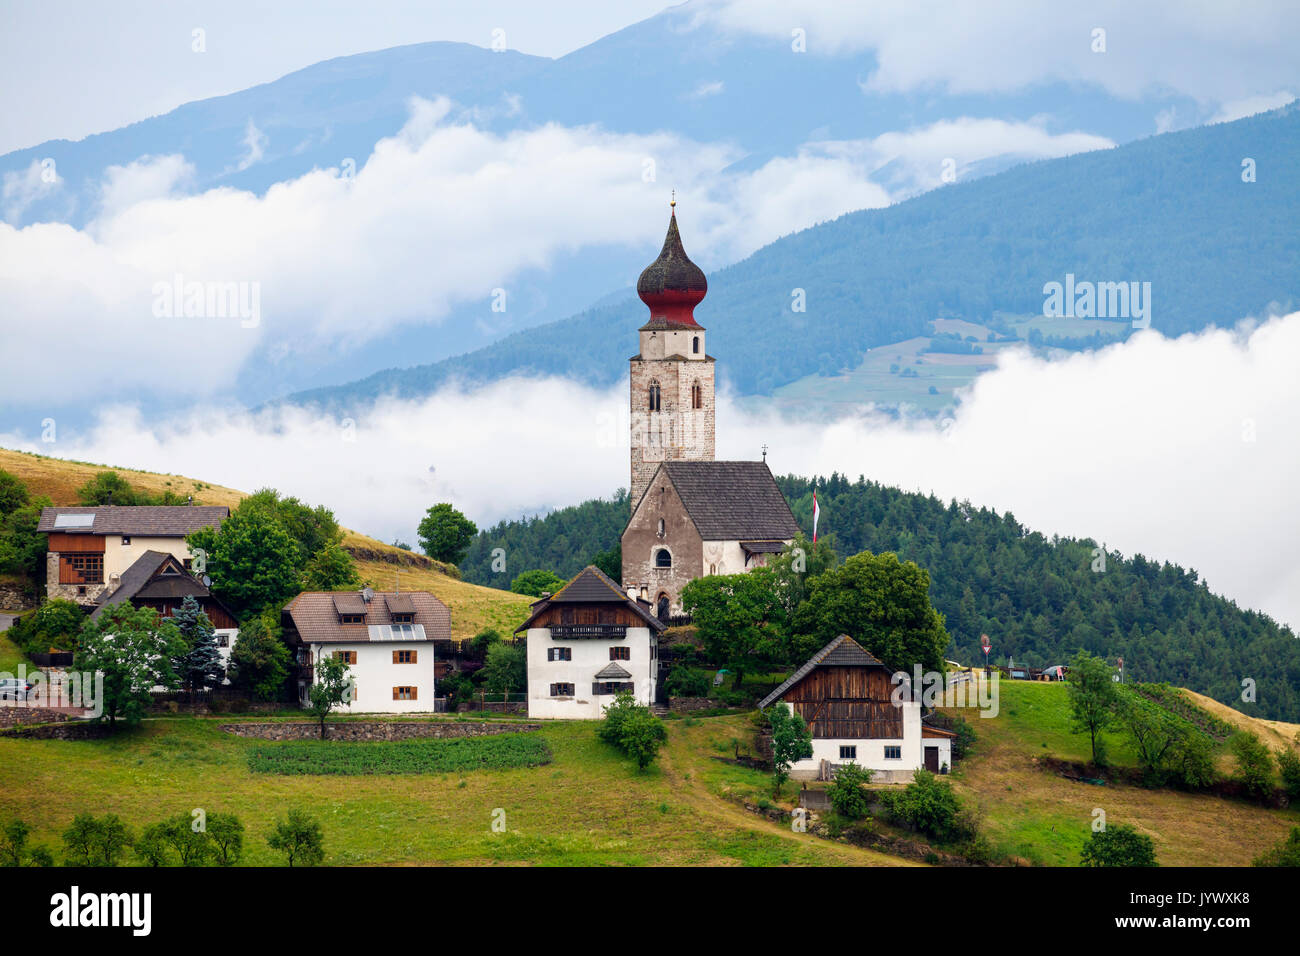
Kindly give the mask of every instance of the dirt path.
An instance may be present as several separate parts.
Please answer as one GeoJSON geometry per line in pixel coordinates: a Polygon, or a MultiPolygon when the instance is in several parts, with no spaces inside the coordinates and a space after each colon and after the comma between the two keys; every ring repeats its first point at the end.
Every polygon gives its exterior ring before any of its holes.
{"type": "Polygon", "coordinates": [[[782,838],[799,844],[835,863],[854,866],[911,866],[920,865],[913,861],[824,839],[811,834],[794,832],[791,828],[762,818],[711,792],[701,780],[701,768],[710,757],[687,745],[680,739],[679,730],[675,728],[669,744],[661,753],[660,762],[663,771],[671,780],[675,790],[690,797],[695,810],[702,819],[715,821],[728,827],[782,838]]]}

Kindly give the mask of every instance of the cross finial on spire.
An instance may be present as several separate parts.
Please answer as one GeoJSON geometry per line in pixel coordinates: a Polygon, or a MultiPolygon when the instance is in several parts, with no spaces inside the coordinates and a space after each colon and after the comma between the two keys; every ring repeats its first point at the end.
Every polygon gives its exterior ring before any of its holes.
{"type": "Polygon", "coordinates": [[[766,460],[766,455],[768,450],[768,446],[765,442],[762,446],[762,459],[764,463],[766,460]]]}
{"type": "Polygon", "coordinates": [[[671,192],[671,196],[670,207],[675,209],[676,202],[675,199],[675,188],[671,192]]]}

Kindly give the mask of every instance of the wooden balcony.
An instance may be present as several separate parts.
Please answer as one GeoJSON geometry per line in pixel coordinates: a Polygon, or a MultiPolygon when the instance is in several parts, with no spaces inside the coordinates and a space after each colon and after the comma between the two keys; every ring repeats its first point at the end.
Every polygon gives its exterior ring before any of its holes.
{"type": "Polygon", "coordinates": [[[593,639],[606,639],[621,640],[627,637],[627,625],[599,624],[595,625],[587,624],[563,624],[550,626],[552,640],[593,639]]]}

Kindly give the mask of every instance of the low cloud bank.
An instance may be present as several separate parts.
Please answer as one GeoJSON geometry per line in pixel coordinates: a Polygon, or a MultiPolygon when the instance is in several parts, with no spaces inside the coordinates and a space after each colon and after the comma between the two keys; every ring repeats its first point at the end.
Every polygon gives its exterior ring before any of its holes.
{"type": "MultiPolygon", "coordinates": [[[[1151,330],[1103,350],[1048,361],[1024,351],[1010,352],[968,390],[953,417],[940,423],[891,421],[869,409],[817,425],[747,412],[723,395],[718,412],[718,458],[756,459],[765,443],[774,472],[807,475],[841,473],[1009,511],[1039,532],[1097,538],[1109,547],[1196,568],[1214,590],[1295,626],[1300,624],[1300,514],[1293,497],[1300,480],[1300,444],[1296,442],[1300,387],[1300,312],[1266,322],[1168,339],[1151,330]]],[[[198,408],[183,416],[153,422],[138,408],[107,409],[91,434],[43,444],[36,435],[0,435],[5,447],[191,476],[247,490],[268,485],[332,507],[345,525],[387,540],[414,541],[414,528],[424,508],[449,499],[481,526],[608,494],[628,482],[626,386],[599,391],[561,379],[509,379],[479,389],[450,386],[421,401],[380,401],[355,423],[294,408],[259,414],[198,408]]],[[[826,508],[820,528],[833,531],[837,516],[826,508]]]]}

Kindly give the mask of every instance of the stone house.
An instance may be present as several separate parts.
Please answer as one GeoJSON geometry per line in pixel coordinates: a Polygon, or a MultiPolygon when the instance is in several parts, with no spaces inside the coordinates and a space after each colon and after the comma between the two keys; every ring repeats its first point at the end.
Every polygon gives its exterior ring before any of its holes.
{"type": "Polygon", "coordinates": [[[188,569],[191,557],[185,536],[204,528],[217,528],[229,515],[229,509],[223,506],[109,506],[43,508],[37,531],[48,534],[47,577],[47,597],[71,600],[91,608],[101,596],[116,589],[127,570],[147,551],[172,554],[188,569]]]}

